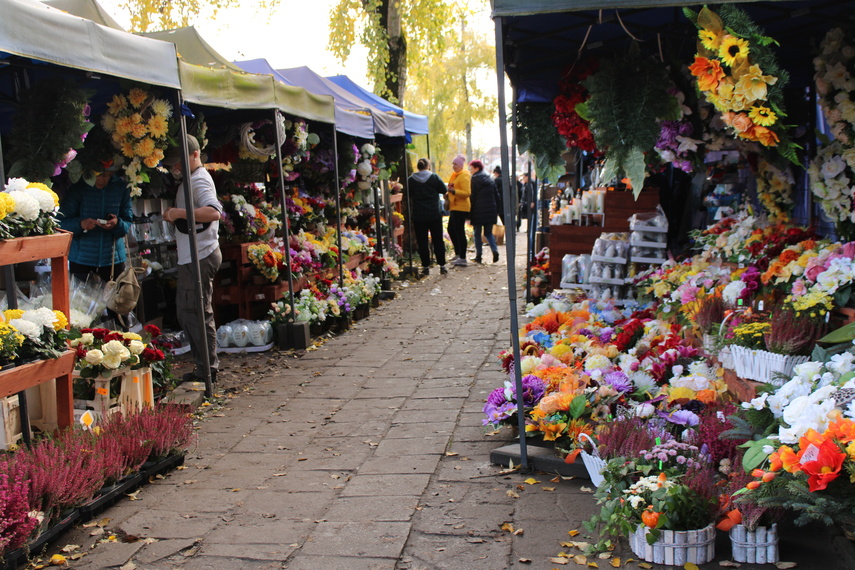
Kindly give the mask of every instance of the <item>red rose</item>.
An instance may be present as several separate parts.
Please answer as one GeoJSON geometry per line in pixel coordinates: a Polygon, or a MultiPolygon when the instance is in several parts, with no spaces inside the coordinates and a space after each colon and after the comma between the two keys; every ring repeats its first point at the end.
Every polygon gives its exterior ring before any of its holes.
{"type": "Polygon", "coordinates": [[[144,325],[144,330],[153,338],[159,337],[162,334],[160,328],[155,325],[144,325]]]}

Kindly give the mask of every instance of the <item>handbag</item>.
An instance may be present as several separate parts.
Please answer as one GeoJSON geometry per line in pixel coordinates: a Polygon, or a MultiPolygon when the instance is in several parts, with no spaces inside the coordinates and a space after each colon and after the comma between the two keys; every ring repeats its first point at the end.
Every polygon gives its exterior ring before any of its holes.
{"type": "Polygon", "coordinates": [[[107,307],[111,310],[120,315],[126,315],[132,311],[136,306],[138,302],[141,289],[137,276],[137,272],[143,272],[143,268],[136,268],[129,266],[114,279],[115,257],[116,242],[114,239],[113,250],[113,262],[111,266],[111,278],[107,285],[108,296],[107,307]]]}

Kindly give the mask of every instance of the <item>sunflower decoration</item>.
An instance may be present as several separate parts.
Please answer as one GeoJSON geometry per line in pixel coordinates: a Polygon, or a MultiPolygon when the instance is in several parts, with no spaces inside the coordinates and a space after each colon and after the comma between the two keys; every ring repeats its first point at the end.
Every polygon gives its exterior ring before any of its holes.
{"type": "Polygon", "coordinates": [[[170,141],[171,121],[173,110],[172,105],[167,100],[154,97],[149,91],[141,87],[134,87],[126,94],[116,94],[107,105],[107,112],[103,115],[101,125],[110,136],[113,144],[125,158],[126,162],[123,168],[133,197],[140,196],[142,192],[140,185],[151,181],[150,173],[162,160],[168,147],[177,143],[170,141]]]}
{"type": "Polygon", "coordinates": [[[723,121],[739,139],[755,142],[767,148],[775,148],[781,156],[794,163],[799,164],[796,152],[798,146],[789,139],[781,119],[786,117],[783,101],[783,88],[788,80],[788,74],[778,64],[770,46],[778,44],[753,23],[744,11],[729,5],[723,5],[719,15],[705,7],[697,13],[685,8],[684,13],[698,28],[698,49],[694,62],[688,69],[697,81],[699,89],[721,115],[723,121]]]}

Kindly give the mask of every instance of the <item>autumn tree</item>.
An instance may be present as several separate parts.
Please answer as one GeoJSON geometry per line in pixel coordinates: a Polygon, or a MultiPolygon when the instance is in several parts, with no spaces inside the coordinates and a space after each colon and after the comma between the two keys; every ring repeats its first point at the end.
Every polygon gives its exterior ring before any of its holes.
{"type": "Polygon", "coordinates": [[[405,101],[408,70],[443,48],[443,41],[453,14],[453,8],[448,0],[339,0],[330,15],[330,51],[343,62],[347,59],[353,46],[358,43],[367,47],[369,51],[368,67],[370,78],[374,84],[374,92],[396,103],[405,101]]]}
{"type": "MultiPolygon", "coordinates": [[[[220,10],[235,7],[247,7],[247,2],[242,0],[208,0],[204,2],[200,0],[118,0],[116,4],[118,8],[128,14],[130,18],[130,32],[148,32],[178,28],[187,26],[200,19],[202,15],[211,19],[215,18],[220,10]]],[[[259,12],[268,12],[276,8],[281,0],[252,0],[251,4],[254,4],[259,12]]]]}

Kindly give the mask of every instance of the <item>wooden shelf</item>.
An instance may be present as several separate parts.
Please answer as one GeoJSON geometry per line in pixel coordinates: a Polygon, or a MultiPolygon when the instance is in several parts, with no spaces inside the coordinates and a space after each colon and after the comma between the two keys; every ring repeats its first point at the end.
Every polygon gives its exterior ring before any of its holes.
{"type": "Polygon", "coordinates": [[[0,241],[0,264],[9,265],[45,259],[50,259],[64,257],[68,255],[73,234],[60,229],[56,234],[44,236],[36,236],[11,239],[0,241]]]}
{"type": "Polygon", "coordinates": [[[350,256],[347,262],[345,262],[345,267],[349,270],[353,271],[367,259],[366,253],[358,253],[350,256]]]}
{"type": "Polygon", "coordinates": [[[402,202],[403,198],[403,193],[398,193],[394,194],[390,194],[389,199],[389,203],[392,204],[402,202]]]}
{"type": "Polygon", "coordinates": [[[68,350],[56,359],[40,360],[0,371],[0,398],[4,398],[37,385],[48,379],[58,378],[63,375],[69,374],[73,372],[75,361],[75,352],[68,350]]]}

